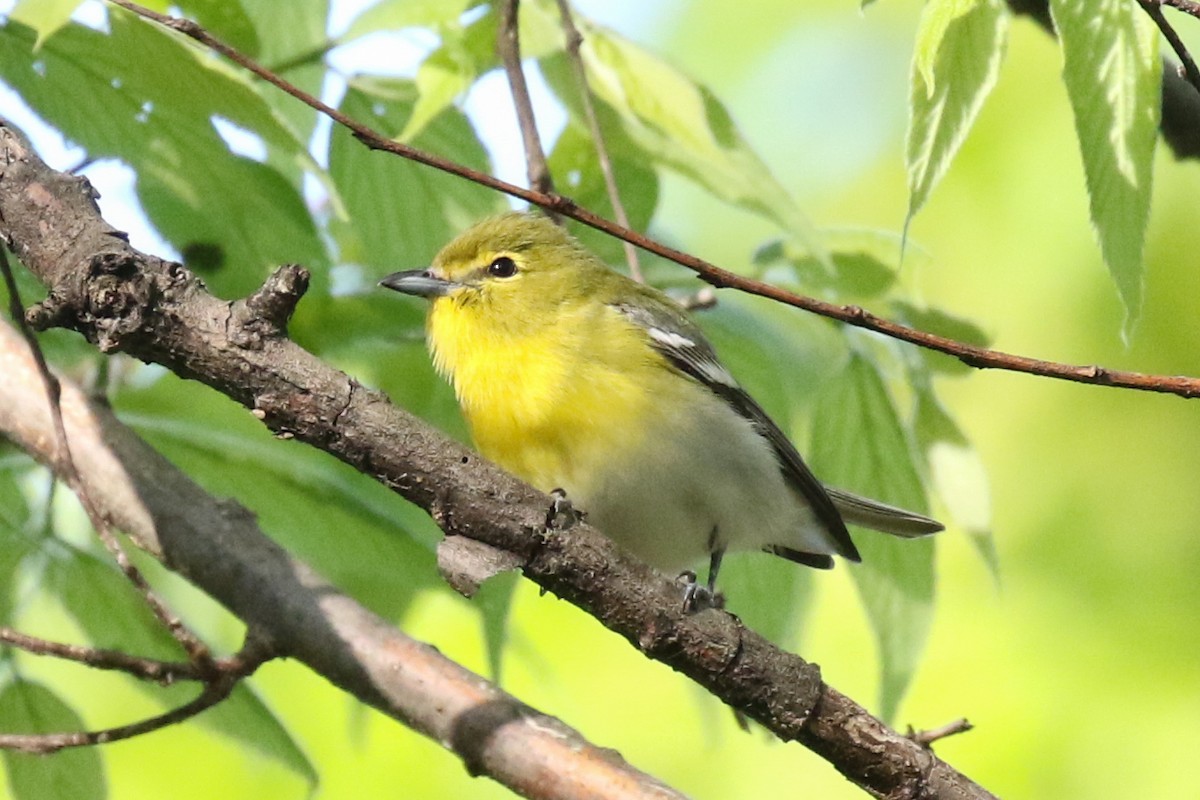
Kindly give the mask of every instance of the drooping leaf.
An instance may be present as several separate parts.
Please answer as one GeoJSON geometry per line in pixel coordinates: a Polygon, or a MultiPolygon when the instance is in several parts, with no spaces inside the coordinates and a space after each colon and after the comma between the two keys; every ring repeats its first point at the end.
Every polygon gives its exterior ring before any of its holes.
{"type": "MultiPolygon", "coordinates": [[[[827,381],[814,413],[811,460],[815,472],[828,483],[919,512],[925,509],[926,501],[912,447],[877,368],[863,356],[854,355],[841,375],[827,381]]],[[[854,537],[864,561],[851,570],[877,642],[881,668],[880,715],[886,719],[893,718],[904,693],[915,672],[931,626],[934,594],[933,539],[904,540],[872,532],[854,537]]]]}
{"type": "Polygon", "coordinates": [[[911,73],[911,112],[907,143],[907,160],[909,192],[908,220],[917,213],[947,169],[965,138],[996,81],[1006,39],[1008,12],[1001,0],[930,0],[922,11],[911,73]]]}
{"type": "Polygon", "coordinates": [[[1117,0],[1051,0],[1050,9],[1063,51],[1063,76],[1073,110],[1087,182],[1091,218],[1106,263],[1119,292],[1126,314],[1124,333],[1128,336],[1139,318],[1143,293],[1143,248],[1152,188],[1152,168],[1160,110],[1161,62],[1158,53],[1158,33],[1152,21],[1135,4],[1117,0]]]}
{"type": "MultiPolygon", "coordinates": [[[[78,747],[64,750],[49,756],[40,756],[5,750],[1,751],[13,800],[104,800],[107,796],[105,771],[99,750],[94,747],[78,747]]],[[[25,680],[15,680],[0,689],[0,729],[6,733],[66,733],[85,730],[84,723],[77,713],[51,690],[42,684],[25,680]]]]}
{"type": "Polygon", "coordinates": [[[55,556],[46,569],[45,586],[76,621],[92,643],[99,647],[120,650],[142,657],[170,660],[184,660],[183,650],[152,613],[142,597],[111,562],[85,552],[69,551],[55,556]]]}
{"type": "MultiPolygon", "coordinates": [[[[658,56],[611,31],[576,15],[575,21],[585,40],[581,48],[590,90],[619,116],[629,137],[651,156],[653,163],[670,168],[724,200],[768,218],[799,239],[820,258],[825,254],[811,223],[744,138],[725,107],[708,88],[690,79],[658,56]]],[[[548,82],[567,108],[579,108],[579,89],[562,53],[540,61],[548,82]]],[[[547,2],[534,2],[531,7],[547,6],[547,2]]]]}

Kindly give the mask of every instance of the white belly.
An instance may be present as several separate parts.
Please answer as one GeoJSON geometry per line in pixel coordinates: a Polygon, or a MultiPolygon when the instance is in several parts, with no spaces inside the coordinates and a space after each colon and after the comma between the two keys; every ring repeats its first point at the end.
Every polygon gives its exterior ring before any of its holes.
{"type": "Polygon", "coordinates": [[[815,553],[834,553],[827,535],[801,497],[786,484],[771,445],[754,431],[749,423],[715,395],[697,386],[701,400],[686,417],[661,415],[651,434],[636,451],[622,453],[619,461],[588,473],[601,476],[588,484],[563,485],[574,505],[587,513],[590,522],[640,559],[669,574],[700,564],[715,547],[733,550],[758,550],[772,544],[815,553]]]}

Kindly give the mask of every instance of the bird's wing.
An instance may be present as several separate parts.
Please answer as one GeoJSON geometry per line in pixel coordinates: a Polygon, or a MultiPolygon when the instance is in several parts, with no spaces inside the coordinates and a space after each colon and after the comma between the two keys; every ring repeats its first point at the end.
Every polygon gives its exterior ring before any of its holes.
{"type": "Polygon", "coordinates": [[[660,308],[657,303],[634,304],[614,303],[612,307],[630,321],[645,331],[653,348],[681,372],[705,386],[751,423],[754,429],[768,441],[778,457],[785,479],[811,507],[816,517],[830,534],[839,555],[855,562],[861,559],[842,518],[826,490],[813,474],[790,441],[759,405],[736,381],[718,359],[714,350],[697,326],[681,312],[671,308],[660,308]]]}

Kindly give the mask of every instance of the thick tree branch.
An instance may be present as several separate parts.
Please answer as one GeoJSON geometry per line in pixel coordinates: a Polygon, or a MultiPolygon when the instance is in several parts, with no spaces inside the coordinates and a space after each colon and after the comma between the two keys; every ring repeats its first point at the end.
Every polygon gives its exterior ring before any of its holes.
{"type": "MultiPolygon", "coordinates": [[[[230,609],[270,651],[292,656],[351,694],[459,754],[472,774],[486,774],[528,798],[633,798],[663,800],[683,796],[628,765],[610,750],[594,747],[568,726],[524,704],[420,642],[413,640],[333,588],[301,562],[293,560],[259,530],[253,514],[238,504],[209,496],[103,407],[90,402],[75,386],[63,383],[63,420],[78,466],[78,475],[103,513],[144,548],[230,609]]],[[[29,350],[10,327],[0,321],[0,430],[44,463],[54,464],[54,428],[29,350]]],[[[171,724],[210,707],[228,694],[236,677],[251,673],[258,659],[217,661],[223,668],[194,701],[152,720],[102,731],[56,735],[0,735],[0,745],[42,751],[126,738],[171,724]]],[[[6,632],[2,640],[42,652],[161,680],[166,674],[193,678],[189,664],[164,672],[140,659],[61,646],[6,632]]]]}
{"type": "MultiPolygon", "coordinates": [[[[820,680],[819,668],[782,651],[721,610],[682,614],[677,585],[621,553],[612,542],[582,523],[563,536],[545,528],[550,499],[499,470],[274,332],[256,325],[243,301],[228,303],[214,298],[186,268],[137,252],[99,216],[88,182],[50,170],[11,129],[0,127],[0,225],[25,265],[51,288],[48,298],[26,314],[38,327],[61,326],[78,330],[105,351],[122,351],[211,385],[254,411],[268,426],[325,450],[428,510],[447,534],[464,535],[518,555],[527,578],[585,609],[648,655],[682,672],[783,739],[800,741],[835,765],[845,776],[879,797],[989,797],[987,792],[820,680]]],[[[389,698],[379,686],[377,638],[395,641],[396,633],[376,619],[356,616],[335,632],[326,616],[351,602],[336,596],[311,609],[312,593],[260,597],[263,585],[312,586],[318,579],[290,562],[270,543],[252,544],[264,552],[247,562],[254,574],[231,588],[227,551],[246,548],[220,515],[210,523],[223,534],[206,548],[166,525],[157,546],[167,563],[245,614],[248,623],[269,630],[287,627],[290,652],[310,664],[325,663],[330,649],[345,660],[344,641],[373,667],[353,661],[320,669],[342,685],[354,680],[370,703],[386,708],[389,698]],[[310,627],[289,628],[302,618],[310,627]]],[[[298,268],[284,267],[280,286],[294,286],[298,268]]],[[[411,643],[384,648],[414,650],[411,643]]]]}
{"type": "MultiPolygon", "coordinates": [[[[662,244],[583,209],[564,196],[525,189],[464,166],[450,160],[387,138],[299,89],[211,35],[195,22],[159,14],[127,0],[108,1],[193,38],[350,130],[357,139],[371,149],[385,151],[493,189],[570,218],[688,268],[716,288],[732,288],[787,304],[819,315],[952,356],[971,367],[1001,369],[1081,383],[1174,394],[1186,398],[1200,397],[1200,379],[1194,377],[1153,375],[1089,365],[1071,365],[1000,352],[921,331],[879,317],[859,307],[833,304],[798,294],[724,270],[704,260],[662,244]]],[[[1193,134],[1200,131],[1200,124],[1189,129],[1193,134]]],[[[1195,95],[1190,86],[1183,84],[1188,94],[1195,95]]],[[[1200,97],[1195,118],[1200,120],[1200,97]]],[[[1009,0],[1015,8],[1019,0],[1009,0]]]]}

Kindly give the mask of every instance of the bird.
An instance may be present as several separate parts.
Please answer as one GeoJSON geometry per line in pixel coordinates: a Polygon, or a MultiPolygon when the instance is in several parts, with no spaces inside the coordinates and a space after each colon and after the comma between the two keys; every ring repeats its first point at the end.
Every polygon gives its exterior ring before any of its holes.
{"type": "Polygon", "coordinates": [[[781,429],[731,375],[697,324],[672,298],[609,267],[556,222],[533,211],[512,211],[477,222],[444,247],[426,268],[395,272],[380,280],[381,287],[427,299],[426,339],[436,370],[450,381],[479,453],[542,491],[563,493],[591,524],[641,561],[666,573],[696,576],[690,568],[708,558],[709,573],[701,597],[717,598],[716,578],[726,551],[763,550],[809,567],[829,569],[837,556],[856,563],[862,559],[846,527],[850,523],[905,538],[924,536],[944,529],[932,518],[820,483],[781,429]]]}

